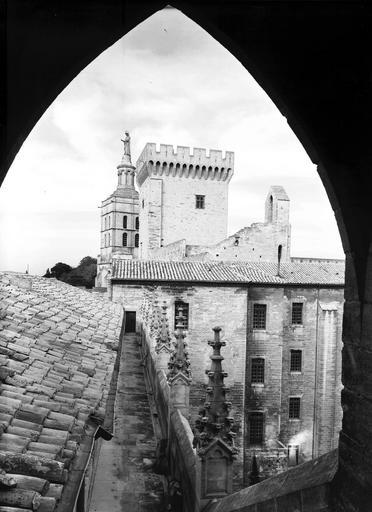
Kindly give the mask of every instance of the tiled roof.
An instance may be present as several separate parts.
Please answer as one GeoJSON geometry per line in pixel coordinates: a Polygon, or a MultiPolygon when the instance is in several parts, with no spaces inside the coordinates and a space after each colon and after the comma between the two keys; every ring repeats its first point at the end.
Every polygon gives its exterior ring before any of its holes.
{"type": "Polygon", "coordinates": [[[73,510],[71,503],[63,507],[63,503],[71,499],[71,486],[86,455],[101,418],[104,418],[110,383],[116,357],[122,322],[122,309],[119,305],[103,300],[91,293],[51,279],[6,273],[0,273],[0,280],[0,469],[0,507],[13,506],[28,510],[41,510],[54,511],[59,501],[58,510],[73,510]]]}
{"type": "MultiPolygon", "coordinates": [[[[295,262],[283,263],[280,266],[280,276],[284,282],[288,284],[325,285],[344,285],[344,267],[337,263],[309,263],[305,262],[301,263],[295,262]]],[[[271,275],[277,275],[277,264],[269,262],[245,262],[241,263],[231,263],[239,273],[246,275],[249,279],[252,266],[253,267],[265,273],[271,275]]]]}
{"type": "MultiPolygon", "coordinates": [[[[202,262],[166,261],[114,259],[113,266],[112,279],[138,280],[177,281],[210,282],[225,283],[248,282],[249,278],[241,274],[231,265],[213,262],[202,262]]],[[[274,276],[269,276],[262,271],[253,268],[251,271],[251,279],[256,280],[261,280],[265,282],[280,282],[282,281],[274,276]]]]}
{"type": "Polygon", "coordinates": [[[159,281],[187,281],[195,282],[243,284],[247,283],[266,284],[302,284],[337,285],[342,286],[344,282],[344,273],[340,265],[329,263],[316,264],[300,263],[283,263],[280,268],[280,276],[277,275],[277,267],[276,263],[246,262],[213,262],[181,261],[167,261],[114,259],[112,276],[112,280],[159,281]]]}

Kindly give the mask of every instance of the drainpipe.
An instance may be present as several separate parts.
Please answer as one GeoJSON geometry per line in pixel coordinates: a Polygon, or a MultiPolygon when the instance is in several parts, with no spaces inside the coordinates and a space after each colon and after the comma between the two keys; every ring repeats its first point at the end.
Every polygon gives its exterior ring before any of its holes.
{"type": "Polygon", "coordinates": [[[318,349],[319,327],[319,288],[317,289],[316,308],[316,321],[315,344],[315,350],[314,373],[314,390],[313,413],[313,431],[312,454],[313,459],[318,455],[317,444],[318,433],[317,431],[318,425],[317,408],[316,410],[317,403],[318,375],[318,349]]]}
{"type": "MultiPolygon", "coordinates": [[[[82,470],[76,470],[79,474],[80,479],[79,484],[75,498],[74,502],[74,506],[73,510],[77,512],[85,512],[85,479],[85,475],[90,462],[95,445],[95,442],[101,437],[105,440],[111,440],[114,435],[100,425],[96,429],[91,443],[90,450],[83,468],[82,470]]],[[[94,486],[94,482],[96,475],[93,475],[92,481],[94,486]]]]}

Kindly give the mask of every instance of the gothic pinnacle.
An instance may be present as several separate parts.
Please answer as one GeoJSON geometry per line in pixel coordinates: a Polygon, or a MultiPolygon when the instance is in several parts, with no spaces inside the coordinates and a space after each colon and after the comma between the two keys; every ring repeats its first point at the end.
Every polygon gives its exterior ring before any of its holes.
{"type": "Polygon", "coordinates": [[[184,308],[180,307],[178,316],[176,318],[176,330],[175,334],[176,342],[174,342],[175,348],[171,357],[168,366],[169,370],[168,376],[168,380],[173,380],[177,375],[182,374],[186,380],[191,382],[191,372],[189,368],[190,364],[188,357],[187,345],[184,339],[186,336],[184,332],[184,324],[185,318],[183,315],[183,309],[184,308]]]}
{"type": "Polygon", "coordinates": [[[155,349],[157,353],[164,347],[170,350],[170,336],[168,324],[167,313],[167,306],[165,300],[161,306],[162,312],[160,320],[160,328],[157,334],[156,341],[156,345],[155,349]]]}
{"type": "Polygon", "coordinates": [[[228,388],[224,384],[224,379],[228,374],[222,370],[222,361],[224,358],[220,353],[221,347],[227,344],[220,339],[221,327],[213,327],[214,335],[214,340],[207,343],[213,348],[213,352],[210,358],[212,362],[210,370],[206,370],[209,380],[206,391],[207,395],[204,407],[200,412],[195,425],[199,433],[195,435],[194,444],[198,447],[199,451],[203,451],[214,439],[218,438],[231,448],[231,452],[235,453],[234,441],[235,433],[230,430],[235,420],[229,414],[232,404],[227,399],[228,388]]]}

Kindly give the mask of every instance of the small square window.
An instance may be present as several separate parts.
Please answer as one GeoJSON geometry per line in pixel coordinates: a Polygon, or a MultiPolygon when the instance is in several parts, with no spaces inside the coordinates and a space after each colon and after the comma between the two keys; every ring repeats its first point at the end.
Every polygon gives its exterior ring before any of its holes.
{"type": "Polygon", "coordinates": [[[196,209],[204,209],[205,207],[205,195],[196,195],[196,209]]]}
{"type": "Polygon", "coordinates": [[[292,324],[301,325],[303,324],[303,303],[294,302],[293,304],[292,302],[292,324]]]}
{"type": "Polygon", "coordinates": [[[263,440],[263,413],[254,413],[249,416],[249,440],[250,444],[262,444],[263,440]]]}
{"type": "Polygon", "coordinates": [[[300,409],[301,399],[298,397],[290,397],[289,400],[289,419],[300,419],[300,409]]]}
{"type": "Polygon", "coordinates": [[[265,360],[262,358],[253,358],[251,362],[251,383],[260,383],[264,384],[264,380],[265,360]]]}
{"type": "Polygon", "coordinates": [[[266,304],[254,304],[253,307],[253,329],[266,329],[266,311],[267,307],[266,304]]]}
{"type": "Polygon", "coordinates": [[[301,372],[302,370],[302,350],[291,350],[290,353],[290,371],[293,372],[301,372]]]}

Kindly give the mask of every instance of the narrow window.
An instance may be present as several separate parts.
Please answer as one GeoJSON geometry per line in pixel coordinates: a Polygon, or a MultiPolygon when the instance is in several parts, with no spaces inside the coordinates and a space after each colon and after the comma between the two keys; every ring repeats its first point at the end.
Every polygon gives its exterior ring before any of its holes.
{"type": "Polygon", "coordinates": [[[137,234],[139,233],[135,234],[135,247],[138,248],[139,246],[139,234],[137,234]]]}
{"type": "Polygon", "coordinates": [[[136,217],[135,224],[135,229],[138,230],[139,230],[139,217],[136,217]]]}
{"type": "Polygon", "coordinates": [[[298,465],[299,447],[298,445],[288,445],[288,466],[293,466],[298,465]]]}
{"type": "Polygon", "coordinates": [[[108,237],[108,244],[110,247],[111,243],[111,235],[109,232],[108,237]]]}
{"type": "Polygon", "coordinates": [[[301,399],[298,397],[290,397],[289,400],[289,419],[300,419],[300,407],[301,399]]]}
{"type": "Polygon", "coordinates": [[[303,324],[303,303],[294,302],[293,304],[292,302],[292,324],[301,325],[303,324]]]}
{"type": "Polygon", "coordinates": [[[270,195],[269,202],[269,213],[268,218],[269,222],[273,222],[273,199],[272,195],[270,195]]]}
{"type": "Polygon", "coordinates": [[[142,199],[142,210],[144,207],[144,203],[145,205],[144,200],[144,199],[142,199]]]}
{"type": "Polygon", "coordinates": [[[108,226],[110,229],[111,225],[111,218],[109,215],[108,220],[108,226]]]}
{"type": "Polygon", "coordinates": [[[253,358],[251,361],[251,383],[264,383],[264,378],[265,360],[262,358],[253,358]]]}
{"type": "Polygon", "coordinates": [[[105,233],[104,238],[104,247],[107,247],[107,236],[105,233]]]}
{"type": "Polygon", "coordinates": [[[123,228],[126,229],[127,227],[127,216],[125,216],[127,215],[123,216],[123,228]]]}
{"type": "Polygon", "coordinates": [[[125,231],[125,233],[123,233],[122,240],[123,246],[126,247],[127,245],[127,241],[128,235],[125,231]]]}
{"type": "Polygon", "coordinates": [[[176,329],[177,323],[177,317],[180,313],[182,307],[182,315],[184,318],[183,323],[182,321],[183,327],[184,329],[188,329],[189,311],[189,304],[182,301],[176,301],[175,304],[175,315],[174,324],[176,329]]]}
{"type": "Polygon", "coordinates": [[[290,353],[290,372],[301,372],[302,370],[302,350],[291,350],[290,353]]]}
{"type": "Polygon", "coordinates": [[[267,307],[266,304],[254,304],[253,309],[253,329],[266,329],[266,311],[267,307]]]}
{"type": "Polygon", "coordinates": [[[256,444],[262,444],[263,440],[263,413],[253,413],[255,414],[250,414],[249,419],[249,442],[251,445],[256,444]]]}
{"type": "Polygon", "coordinates": [[[204,209],[205,207],[205,195],[196,195],[196,209],[204,209]]]}
{"type": "Polygon", "coordinates": [[[104,229],[107,229],[107,219],[105,216],[104,221],[104,229]]]}

